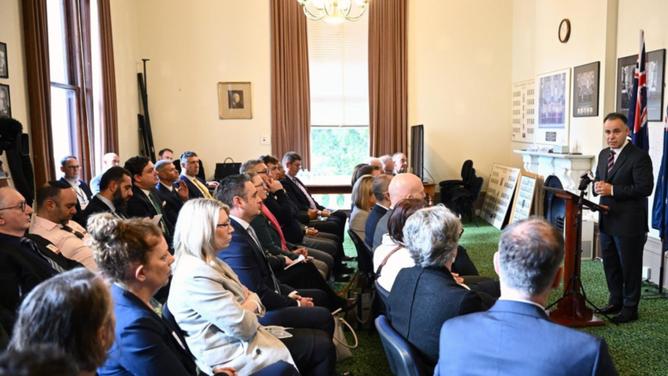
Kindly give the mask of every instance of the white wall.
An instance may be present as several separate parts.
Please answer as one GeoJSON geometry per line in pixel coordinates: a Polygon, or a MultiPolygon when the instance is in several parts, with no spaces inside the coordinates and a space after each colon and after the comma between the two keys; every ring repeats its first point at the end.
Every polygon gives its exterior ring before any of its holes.
{"type": "Polygon", "coordinates": [[[463,160],[472,159],[478,174],[486,178],[490,174],[493,163],[498,163],[520,167],[520,158],[512,154],[510,121],[511,117],[512,28],[513,10],[511,1],[485,0],[473,1],[409,0],[408,17],[408,125],[425,124],[425,165],[437,182],[445,178],[458,178],[463,160]]]}
{"type": "Polygon", "coordinates": [[[23,35],[22,8],[20,0],[0,0],[0,41],[7,44],[9,79],[0,78],[0,84],[10,85],[10,96],[12,117],[23,123],[24,133],[30,133],[30,127],[27,110],[28,104],[28,99],[26,91],[25,56],[24,58],[23,35]]]}

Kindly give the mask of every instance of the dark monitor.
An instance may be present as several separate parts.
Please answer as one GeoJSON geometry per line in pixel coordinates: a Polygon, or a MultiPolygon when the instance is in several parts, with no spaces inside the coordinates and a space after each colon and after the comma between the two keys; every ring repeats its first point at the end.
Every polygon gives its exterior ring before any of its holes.
{"type": "Polygon", "coordinates": [[[416,175],[424,182],[424,127],[421,123],[420,125],[415,125],[411,127],[411,142],[410,165],[411,166],[410,171],[416,175]]]}

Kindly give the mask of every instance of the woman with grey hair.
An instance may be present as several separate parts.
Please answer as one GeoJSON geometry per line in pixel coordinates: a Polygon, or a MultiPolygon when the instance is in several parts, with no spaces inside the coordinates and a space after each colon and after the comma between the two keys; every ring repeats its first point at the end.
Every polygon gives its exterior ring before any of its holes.
{"type": "Polygon", "coordinates": [[[480,295],[464,285],[460,285],[450,271],[457,253],[458,242],[463,229],[460,219],[443,205],[420,209],[407,219],[403,229],[404,243],[415,263],[413,267],[401,269],[396,279],[389,297],[389,318],[394,328],[415,347],[419,350],[426,367],[433,368],[438,360],[439,331],[434,328],[440,328],[445,321],[458,315],[485,310],[489,307],[480,295]]]}

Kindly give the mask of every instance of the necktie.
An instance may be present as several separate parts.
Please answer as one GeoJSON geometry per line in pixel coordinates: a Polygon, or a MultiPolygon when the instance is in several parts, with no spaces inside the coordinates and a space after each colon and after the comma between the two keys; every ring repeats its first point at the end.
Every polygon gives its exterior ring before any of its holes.
{"type": "Polygon", "coordinates": [[[84,238],[84,234],[79,231],[76,230],[65,224],[61,225],[61,227],[62,229],[75,235],[77,238],[82,239],[84,238]]]}
{"type": "Polygon", "coordinates": [[[195,178],[191,180],[194,184],[201,192],[205,198],[213,198],[209,191],[207,187],[198,180],[200,179],[195,178]]]}
{"type": "Polygon", "coordinates": [[[263,258],[266,266],[271,276],[274,287],[276,293],[280,294],[280,285],[272,269],[267,260],[262,247],[253,228],[249,226],[247,230],[252,240],[255,244],[263,258]]]}
{"type": "Polygon", "coordinates": [[[20,241],[23,246],[28,249],[36,256],[40,259],[47,262],[52,269],[60,274],[66,270],[63,268],[53,260],[43,254],[39,249],[36,243],[32,240],[23,236],[20,241]]]}
{"type": "Polygon", "coordinates": [[[287,243],[279,223],[278,222],[276,218],[270,210],[264,205],[262,205],[261,208],[263,214],[269,221],[279,235],[281,242],[281,247],[282,249],[287,251],[288,250],[287,243]]]}
{"type": "Polygon", "coordinates": [[[614,158],[615,156],[615,152],[611,149],[608,157],[607,164],[607,175],[610,175],[610,173],[613,167],[615,162],[614,158]]]}

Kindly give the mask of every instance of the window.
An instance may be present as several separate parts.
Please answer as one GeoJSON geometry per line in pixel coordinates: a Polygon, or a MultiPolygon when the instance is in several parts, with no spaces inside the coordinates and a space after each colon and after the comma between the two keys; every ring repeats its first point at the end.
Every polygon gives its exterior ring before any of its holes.
{"type": "Polygon", "coordinates": [[[311,176],[327,176],[339,183],[349,181],[355,165],[368,159],[369,155],[369,116],[368,93],[368,15],[357,21],[334,25],[319,21],[308,21],[307,28],[309,57],[311,129],[311,176]]]}
{"type": "Polygon", "coordinates": [[[83,168],[81,173],[88,176],[94,167],[99,167],[99,161],[93,162],[90,157],[103,154],[102,148],[103,136],[100,121],[102,107],[101,88],[100,50],[97,0],[47,0],[47,6],[49,49],[49,67],[51,83],[51,101],[52,147],[54,160],[58,165],[63,156],[74,155],[78,157],[83,168]]]}

